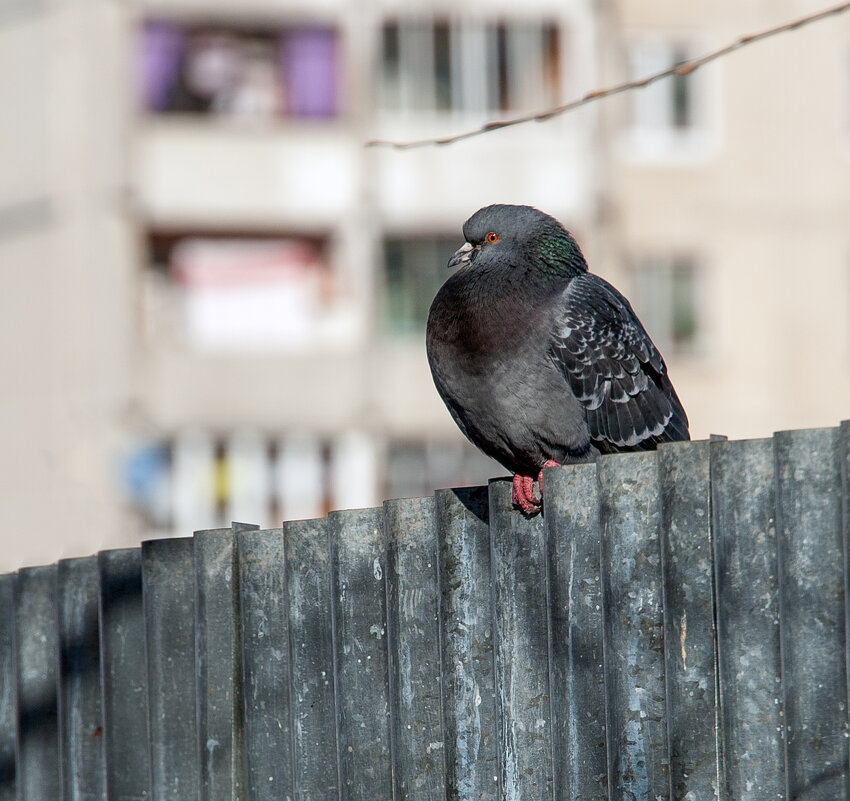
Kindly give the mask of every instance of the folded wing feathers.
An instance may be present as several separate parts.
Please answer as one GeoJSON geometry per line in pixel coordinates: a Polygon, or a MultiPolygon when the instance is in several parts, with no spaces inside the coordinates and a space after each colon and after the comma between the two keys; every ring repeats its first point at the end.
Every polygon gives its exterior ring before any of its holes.
{"type": "Polygon", "coordinates": [[[612,449],[640,449],[664,442],[688,438],[687,419],[667,377],[663,359],[623,297],[598,277],[588,274],[573,281],[565,295],[565,308],[552,342],[552,352],[556,362],[560,364],[576,396],[585,407],[592,436],[602,452],[612,449]]]}

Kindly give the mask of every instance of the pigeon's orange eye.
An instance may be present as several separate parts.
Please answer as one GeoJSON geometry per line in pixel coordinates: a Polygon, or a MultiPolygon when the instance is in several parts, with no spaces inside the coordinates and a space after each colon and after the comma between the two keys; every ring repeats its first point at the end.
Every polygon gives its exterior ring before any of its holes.
{"type": "Polygon", "coordinates": [[[490,243],[494,243],[494,242],[498,241],[499,237],[496,233],[492,232],[491,232],[486,235],[486,241],[490,243]]]}

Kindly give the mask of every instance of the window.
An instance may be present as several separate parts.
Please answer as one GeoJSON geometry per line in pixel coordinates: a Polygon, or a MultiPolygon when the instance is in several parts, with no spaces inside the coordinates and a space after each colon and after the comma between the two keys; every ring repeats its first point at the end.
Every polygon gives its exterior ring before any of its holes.
{"type": "Polygon", "coordinates": [[[685,257],[675,258],[648,258],[639,262],[635,271],[635,285],[634,304],[636,312],[663,355],[692,352],[699,347],[701,335],[700,302],[701,293],[700,276],[693,260],[685,257]]]}
{"type": "MultiPolygon", "coordinates": [[[[712,72],[710,66],[687,75],[672,75],[629,93],[630,107],[627,128],[627,153],[634,156],[663,158],[703,154],[711,140],[710,90],[712,85],[712,72]]],[[[628,51],[629,75],[631,79],[643,78],[689,60],[698,54],[699,49],[689,44],[656,37],[649,37],[633,42],[628,51]]]]}
{"type": "Polygon", "coordinates": [[[278,117],[327,118],[337,115],[338,52],[337,37],[333,29],[315,26],[288,27],[283,29],[196,25],[151,20],[143,27],[139,60],[140,81],[144,108],[155,113],[189,113],[221,116],[247,121],[255,121],[278,117]]]}
{"type": "Polygon", "coordinates": [[[487,457],[467,442],[459,439],[453,442],[394,441],[390,443],[387,449],[384,498],[421,497],[431,495],[436,489],[463,486],[485,485],[490,477],[506,475],[506,469],[487,457]]]}
{"type": "Polygon", "coordinates": [[[384,297],[383,320],[385,331],[395,334],[418,333],[424,329],[431,303],[437,291],[448,276],[447,263],[454,251],[462,244],[458,236],[448,237],[424,237],[386,238],[384,245],[384,297]]]}
{"type": "Polygon", "coordinates": [[[241,234],[197,232],[150,234],[149,315],[161,314],[147,326],[158,335],[171,330],[196,350],[210,352],[307,351],[318,346],[335,347],[356,337],[355,320],[338,287],[322,240],[302,237],[287,238],[241,234]],[[169,309],[172,319],[162,318],[161,308],[169,309]]]}
{"type": "Polygon", "coordinates": [[[561,34],[556,24],[549,21],[459,22],[452,20],[389,20],[383,25],[382,44],[381,104],[385,109],[404,112],[429,111],[445,112],[514,113],[544,108],[561,101],[561,34]]]}

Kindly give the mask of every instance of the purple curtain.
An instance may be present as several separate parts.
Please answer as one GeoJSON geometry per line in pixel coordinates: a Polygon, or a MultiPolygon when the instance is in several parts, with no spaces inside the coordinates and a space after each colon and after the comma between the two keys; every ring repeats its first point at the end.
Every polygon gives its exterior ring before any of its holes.
{"type": "Polygon", "coordinates": [[[177,78],[183,49],[183,33],[178,26],[170,23],[149,21],[144,26],[140,59],[140,72],[142,99],[147,110],[160,111],[166,108],[170,91],[177,78]]]}
{"type": "Polygon", "coordinates": [[[337,114],[337,36],[333,30],[313,27],[290,29],[281,35],[281,68],[287,113],[300,117],[329,117],[337,114]]]}

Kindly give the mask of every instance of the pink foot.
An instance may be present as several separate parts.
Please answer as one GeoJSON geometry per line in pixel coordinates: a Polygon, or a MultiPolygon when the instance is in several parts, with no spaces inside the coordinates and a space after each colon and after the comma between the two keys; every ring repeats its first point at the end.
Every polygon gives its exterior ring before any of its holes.
{"type": "Polygon", "coordinates": [[[533,490],[533,478],[527,475],[515,474],[513,478],[512,501],[514,505],[519,507],[525,514],[532,515],[538,513],[541,500],[535,497],[533,490]]]}
{"type": "Polygon", "coordinates": [[[540,470],[537,478],[540,489],[541,498],[537,498],[534,494],[533,487],[533,476],[515,474],[513,478],[512,500],[513,504],[521,509],[526,515],[533,515],[538,513],[542,504],[543,488],[543,469],[548,467],[559,466],[559,463],[549,459],[540,470]]]}

